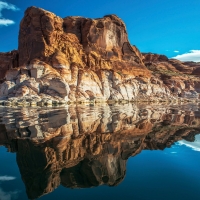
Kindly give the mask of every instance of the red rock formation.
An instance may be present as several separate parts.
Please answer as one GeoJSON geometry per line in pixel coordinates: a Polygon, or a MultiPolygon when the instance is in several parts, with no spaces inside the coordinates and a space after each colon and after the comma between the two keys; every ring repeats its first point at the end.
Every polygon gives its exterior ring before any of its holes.
{"type": "MultiPolygon", "coordinates": [[[[61,18],[52,13],[36,7],[30,7],[25,11],[25,15],[20,24],[19,41],[19,48],[17,52],[0,55],[0,60],[3,60],[0,67],[4,69],[3,73],[1,74],[0,97],[8,98],[12,101],[26,101],[30,102],[32,98],[37,102],[42,100],[50,102],[50,100],[63,101],[103,101],[112,100],[119,101],[123,100],[138,101],[172,100],[181,97],[197,99],[197,95],[194,86],[188,86],[187,95],[183,92],[182,84],[177,83],[175,88],[168,84],[162,72],[160,76],[155,76],[155,71],[164,70],[169,70],[176,73],[187,74],[198,74],[197,67],[190,67],[185,64],[175,60],[169,60],[166,56],[151,54],[146,54],[142,55],[138,49],[129,43],[125,25],[122,20],[115,15],[109,15],[96,19],[91,19],[79,17],[71,17],[61,18]],[[14,70],[9,69],[19,67],[14,70]]],[[[175,77],[179,79],[179,74],[175,77]]],[[[189,77],[184,79],[188,81],[189,77]]]]}
{"type": "Polygon", "coordinates": [[[6,72],[10,69],[15,68],[19,66],[18,63],[18,51],[15,50],[7,53],[0,53],[0,72],[1,70],[0,77],[0,82],[1,84],[4,80],[6,75],[6,72]]]}
{"type": "Polygon", "coordinates": [[[165,85],[170,89],[173,95],[177,95],[181,98],[189,99],[190,98],[199,98],[199,94],[200,89],[199,84],[200,86],[200,80],[198,74],[199,68],[200,70],[200,66],[198,63],[190,62],[182,62],[178,60],[173,59],[169,59],[166,57],[162,55],[154,54],[148,53],[150,54],[142,54],[144,55],[144,59],[143,60],[148,69],[150,69],[155,76],[162,80],[165,85]]]}
{"type": "Polygon", "coordinates": [[[155,54],[151,53],[143,53],[144,57],[143,61],[146,63],[161,62],[167,62],[169,59],[164,55],[155,54]]]}
{"type": "Polygon", "coordinates": [[[106,69],[118,70],[123,73],[132,74],[140,74],[148,76],[150,75],[149,71],[145,68],[141,59],[130,44],[127,37],[126,28],[121,19],[114,15],[105,16],[104,18],[95,20],[77,17],[68,17],[63,19],[54,15],[54,14],[44,10],[33,7],[26,10],[25,15],[20,25],[19,44],[19,67],[28,65],[33,59],[38,59],[51,65],[55,68],[70,68],[71,64],[75,62],[80,68],[93,70],[106,69]]]}

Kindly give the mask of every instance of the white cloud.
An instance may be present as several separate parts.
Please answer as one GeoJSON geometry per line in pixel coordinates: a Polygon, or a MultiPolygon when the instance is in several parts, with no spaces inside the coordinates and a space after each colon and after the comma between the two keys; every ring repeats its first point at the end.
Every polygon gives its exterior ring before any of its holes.
{"type": "Polygon", "coordinates": [[[180,145],[184,145],[190,148],[195,151],[200,151],[200,135],[198,135],[195,137],[195,141],[193,142],[183,141],[179,141],[178,144],[180,145]]]}
{"type": "Polygon", "coordinates": [[[9,176],[5,175],[6,176],[0,176],[0,181],[10,181],[16,179],[16,177],[9,176]]]}
{"type": "Polygon", "coordinates": [[[174,50],[175,53],[179,53],[179,51],[178,50],[174,50]]]}
{"type": "Polygon", "coordinates": [[[17,199],[20,192],[21,191],[12,191],[6,192],[2,190],[4,189],[0,188],[0,199],[3,200],[10,200],[17,199]]]}
{"type": "Polygon", "coordinates": [[[0,25],[5,25],[6,26],[11,25],[15,23],[13,20],[5,19],[0,19],[0,25]]]}
{"type": "Polygon", "coordinates": [[[181,61],[189,61],[200,62],[200,50],[190,50],[189,52],[179,55],[178,55],[172,58],[177,59],[181,61]]]}
{"type": "Polygon", "coordinates": [[[2,25],[6,26],[16,23],[12,20],[3,18],[2,15],[2,10],[5,9],[15,11],[19,10],[20,9],[15,6],[15,5],[7,3],[7,2],[0,1],[0,26],[2,25]]]}
{"type": "Polygon", "coordinates": [[[3,9],[6,9],[16,11],[20,9],[18,8],[14,5],[12,4],[8,4],[10,3],[0,1],[0,17],[2,17],[2,13],[1,13],[3,9]]]}

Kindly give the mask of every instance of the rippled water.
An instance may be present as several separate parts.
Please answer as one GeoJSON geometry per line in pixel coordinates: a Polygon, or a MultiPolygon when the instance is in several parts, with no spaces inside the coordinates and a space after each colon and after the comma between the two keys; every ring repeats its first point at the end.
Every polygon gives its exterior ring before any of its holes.
{"type": "Polygon", "coordinates": [[[200,134],[200,111],[198,105],[135,105],[131,104],[117,105],[104,105],[72,105],[60,108],[12,108],[0,107],[0,156],[1,160],[0,169],[0,200],[23,199],[118,199],[155,200],[200,200],[200,134]]]}

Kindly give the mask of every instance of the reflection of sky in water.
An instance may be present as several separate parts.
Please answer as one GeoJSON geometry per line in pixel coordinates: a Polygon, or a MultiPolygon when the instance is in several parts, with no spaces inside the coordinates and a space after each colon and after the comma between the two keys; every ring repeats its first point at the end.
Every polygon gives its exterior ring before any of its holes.
{"type": "MultiPolygon", "coordinates": [[[[149,150],[144,150],[139,154],[134,157],[128,159],[127,164],[127,172],[124,181],[115,187],[103,186],[85,189],[71,189],[61,186],[47,195],[42,196],[40,199],[45,200],[52,200],[57,199],[62,200],[66,199],[71,200],[73,199],[102,200],[112,199],[137,200],[199,200],[200,192],[199,188],[200,182],[200,153],[192,149],[185,145],[180,145],[179,142],[170,148],[166,148],[164,151],[156,150],[151,151],[149,150]]],[[[10,200],[14,199],[19,200],[23,200],[27,199],[26,193],[23,181],[22,181],[16,161],[16,154],[6,152],[5,148],[1,147],[0,150],[0,156],[4,161],[0,166],[0,179],[11,179],[8,181],[0,181],[0,200],[10,200]]],[[[198,135],[194,144],[195,148],[199,140],[199,135],[198,135]]]]}
{"type": "Polygon", "coordinates": [[[0,176],[0,181],[10,181],[16,179],[16,177],[9,176],[5,175],[6,176],[0,176]]]}
{"type": "Polygon", "coordinates": [[[179,141],[178,144],[187,146],[188,147],[196,151],[200,151],[200,134],[195,136],[195,141],[194,142],[190,142],[183,140],[184,141],[179,141]]]}
{"type": "MultiPolygon", "coordinates": [[[[5,192],[0,186],[0,200],[7,200],[16,199],[18,196],[19,191],[13,191],[5,192]]],[[[9,176],[5,175],[6,176],[0,176],[0,184],[1,186],[1,182],[6,181],[11,181],[16,179],[16,177],[9,176]]]]}
{"type": "Polygon", "coordinates": [[[19,191],[11,191],[7,192],[3,191],[1,187],[0,188],[0,199],[3,200],[13,200],[18,198],[19,191]]]}
{"type": "MultiPolygon", "coordinates": [[[[19,191],[15,190],[17,191],[4,191],[0,186],[0,200],[8,200],[17,199],[19,191]]],[[[6,181],[11,181],[16,179],[15,177],[4,175],[6,176],[0,176],[0,185],[1,187],[1,182],[6,181]]]]}
{"type": "Polygon", "coordinates": [[[0,157],[1,161],[0,168],[0,200],[10,200],[27,199],[26,194],[23,194],[25,192],[23,184],[16,161],[16,154],[11,153],[7,153],[5,148],[0,146],[0,157]],[[23,189],[23,193],[22,192],[23,189]]]}

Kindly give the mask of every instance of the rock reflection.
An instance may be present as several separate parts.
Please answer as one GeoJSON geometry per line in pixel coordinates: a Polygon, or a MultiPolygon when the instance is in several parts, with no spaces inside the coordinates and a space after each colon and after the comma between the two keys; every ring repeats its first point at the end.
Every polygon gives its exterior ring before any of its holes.
{"type": "Polygon", "coordinates": [[[188,141],[194,141],[195,136],[200,130],[200,112],[198,106],[193,105],[181,106],[162,106],[134,105],[130,104],[120,105],[109,105],[105,104],[100,106],[84,105],[73,105],[63,108],[46,109],[38,108],[24,108],[20,109],[6,108],[0,108],[0,145],[6,146],[10,152],[16,152],[17,156],[17,161],[21,175],[26,187],[28,198],[34,199],[51,192],[61,184],[66,187],[73,188],[82,188],[98,186],[104,184],[111,186],[117,185],[124,179],[126,172],[126,161],[130,156],[134,156],[145,149],[164,149],[171,146],[175,142],[184,139],[188,141]]]}

